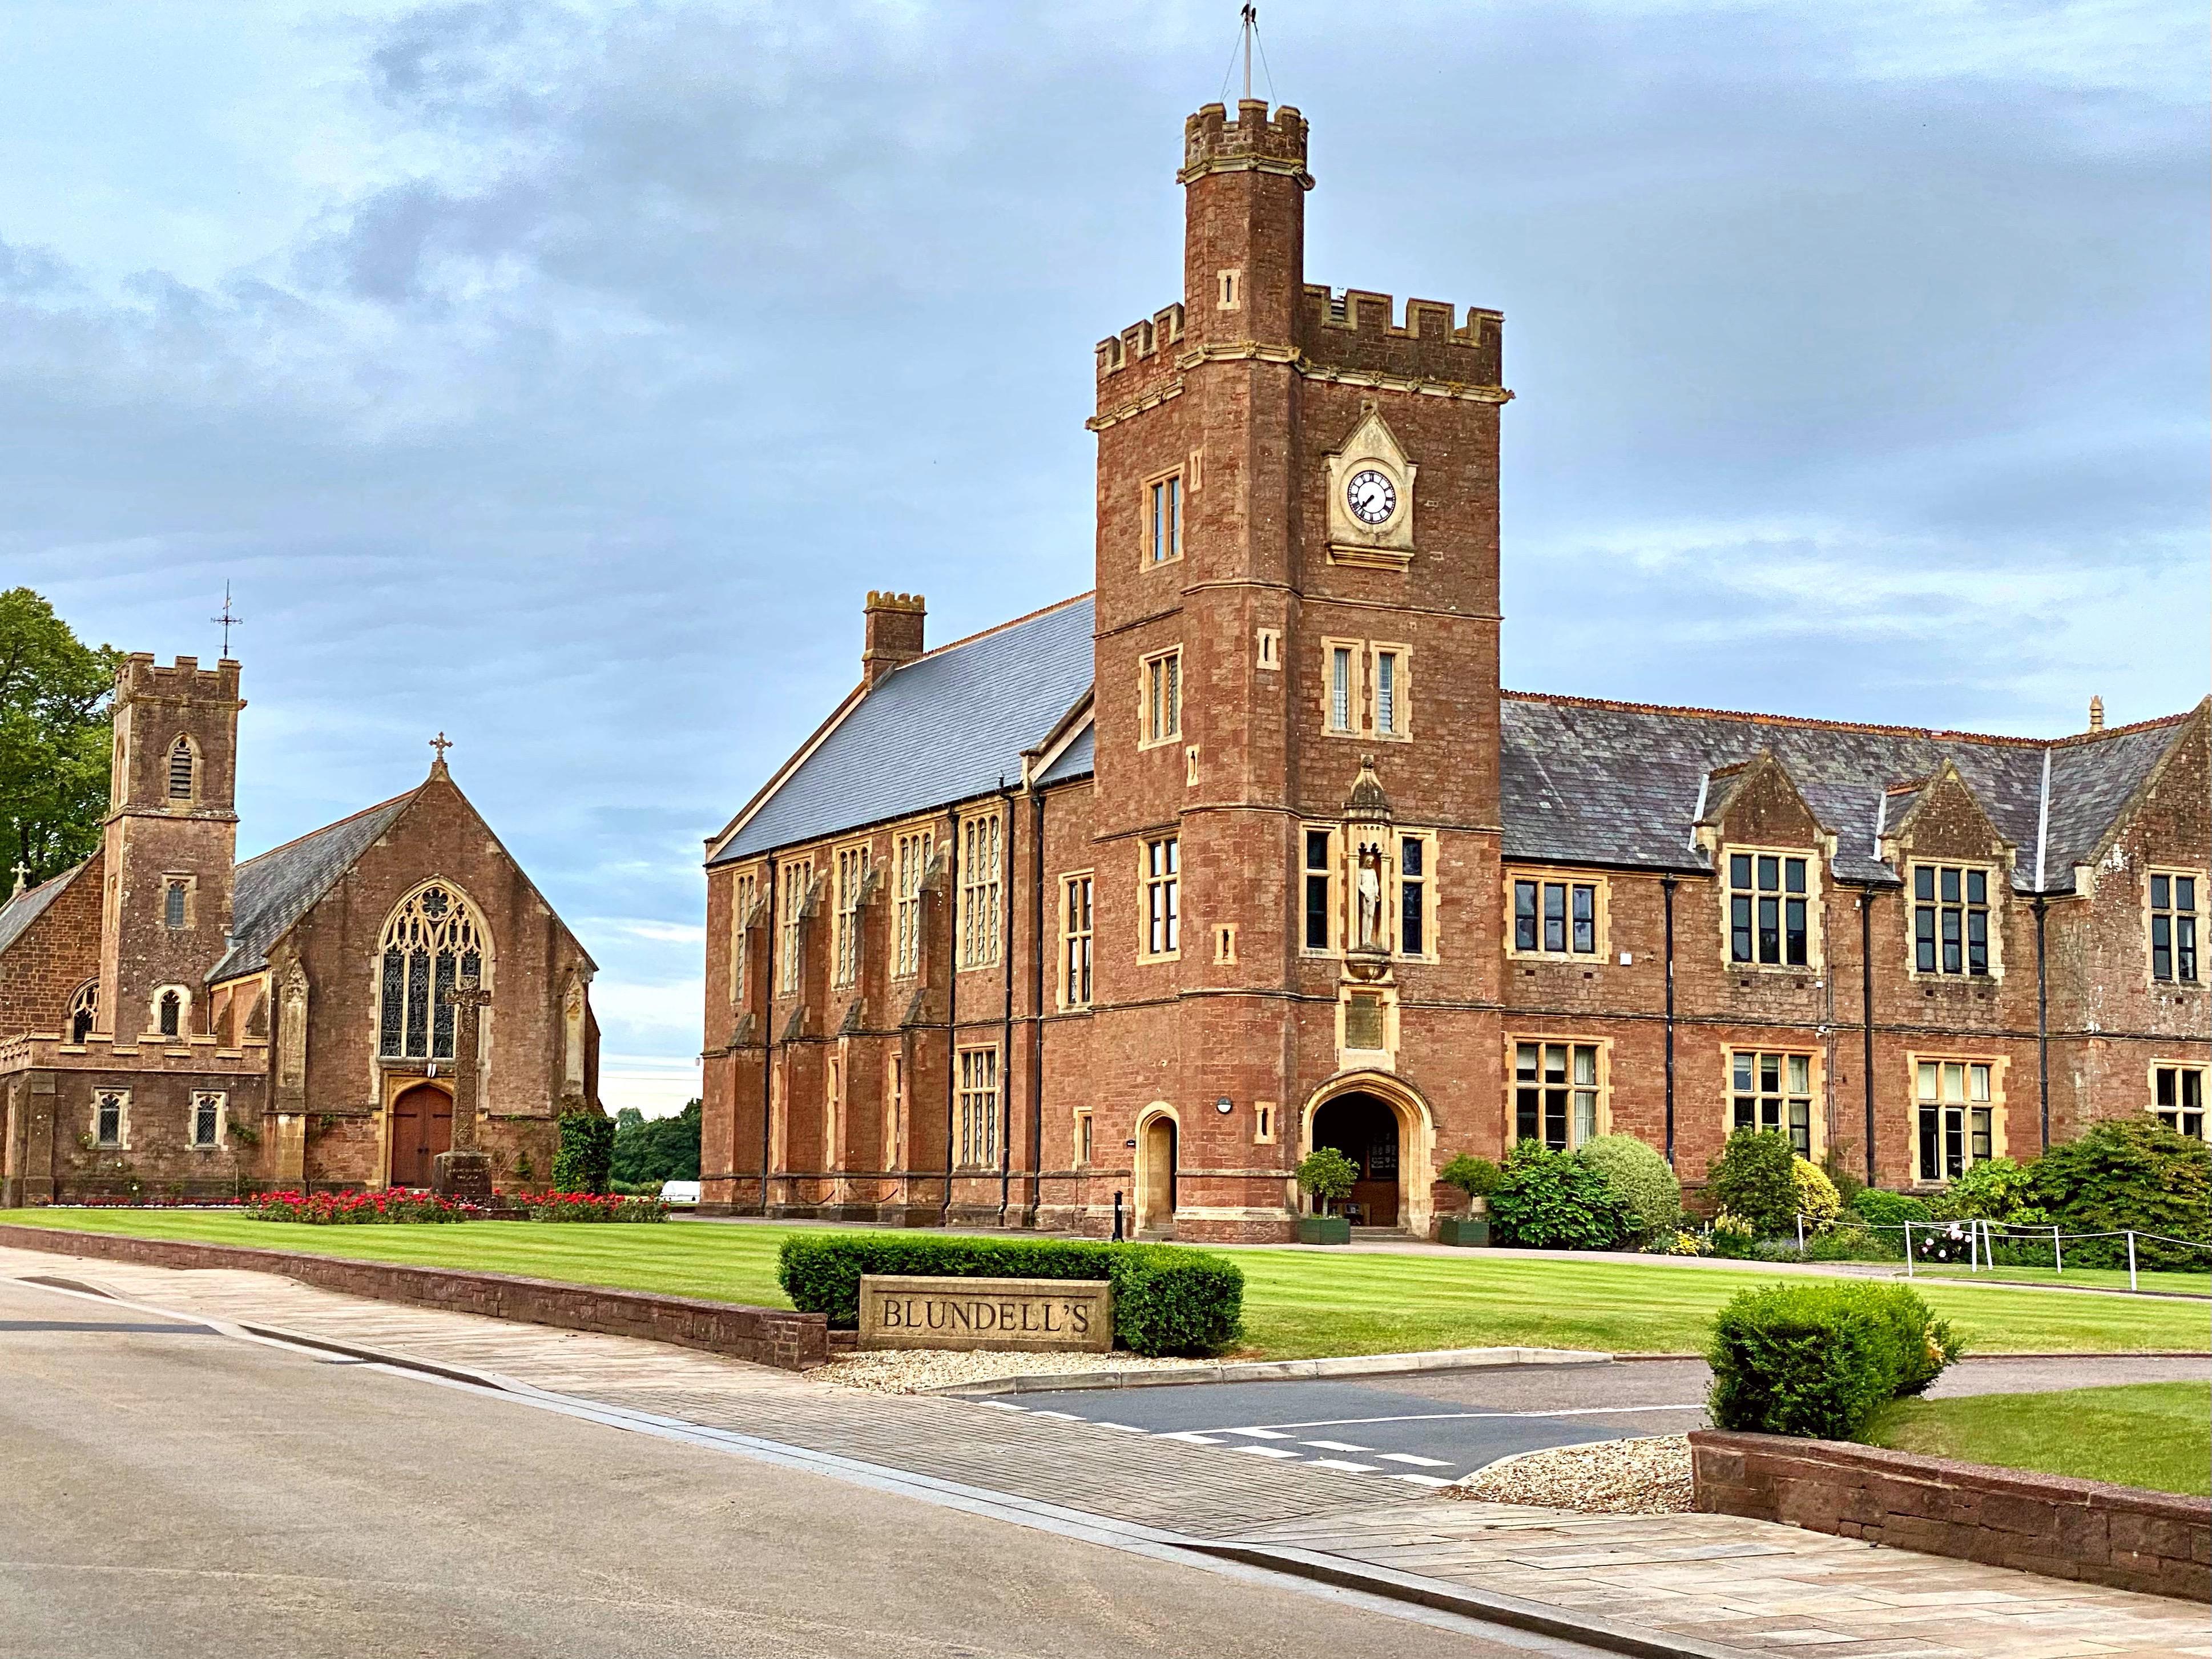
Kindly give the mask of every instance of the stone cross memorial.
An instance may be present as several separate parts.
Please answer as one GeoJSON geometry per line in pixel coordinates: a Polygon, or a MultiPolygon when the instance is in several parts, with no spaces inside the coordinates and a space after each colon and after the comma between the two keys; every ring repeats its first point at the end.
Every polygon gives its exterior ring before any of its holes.
{"type": "Polygon", "coordinates": [[[480,1010],[492,1000],[475,978],[466,978],[445,991],[444,1000],[453,1006],[455,1060],[451,1150],[434,1155],[432,1183],[435,1194],[465,1202],[489,1206],[494,1198],[490,1158],[480,1146],[478,1130],[480,1072],[480,1010]]]}
{"type": "Polygon", "coordinates": [[[861,1349],[945,1348],[969,1350],[1109,1352],[1113,1346],[1112,1289],[1107,1281],[864,1275],[860,1281],[858,1343],[861,1349]]]}

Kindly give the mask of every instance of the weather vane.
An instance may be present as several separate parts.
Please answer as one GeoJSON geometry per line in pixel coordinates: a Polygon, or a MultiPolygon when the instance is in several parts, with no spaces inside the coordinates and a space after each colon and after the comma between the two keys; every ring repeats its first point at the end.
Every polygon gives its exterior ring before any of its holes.
{"type": "Polygon", "coordinates": [[[242,623],[243,618],[234,614],[232,611],[231,585],[226,580],[222,613],[210,620],[221,624],[222,630],[222,656],[227,659],[229,655],[228,635],[232,627],[242,623]]]}

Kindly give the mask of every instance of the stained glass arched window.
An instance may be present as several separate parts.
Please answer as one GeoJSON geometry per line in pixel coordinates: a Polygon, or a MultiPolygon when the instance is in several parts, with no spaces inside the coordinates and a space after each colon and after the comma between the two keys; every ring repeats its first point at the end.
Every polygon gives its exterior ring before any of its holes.
{"type": "Polygon", "coordinates": [[[85,1044],[96,1023],[99,983],[96,977],[79,987],[71,999],[68,1018],[69,1041],[76,1046],[85,1044]]]}
{"type": "Polygon", "coordinates": [[[453,1054],[453,1010],[443,994],[464,978],[488,981],[489,939],[476,913],[458,888],[434,882],[416,890],[398,906],[385,927],[379,957],[379,1054],[384,1058],[450,1059],[453,1054]]]}

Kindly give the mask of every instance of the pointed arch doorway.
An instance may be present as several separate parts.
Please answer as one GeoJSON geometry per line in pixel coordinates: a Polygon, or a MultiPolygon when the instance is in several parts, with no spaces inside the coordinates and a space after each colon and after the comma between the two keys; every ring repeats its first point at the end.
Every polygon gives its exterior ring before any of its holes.
{"type": "Polygon", "coordinates": [[[1361,1224],[1394,1227],[1417,1237],[1426,1237],[1433,1216],[1434,1117],[1420,1093],[1401,1078],[1378,1070],[1340,1073],[1315,1091],[1305,1104],[1301,1127],[1300,1157],[1323,1145],[1338,1146],[1359,1170],[1352,1201],[1361,1206],[1361,1224]]]}
{"type": "Polygon", "coordinates": [[[430,1184],[436,1155],[451,1148],[453,1097],[447,1087],[427,1080],[402,1088],[392,1099],[386,1121],[391,1167],[387,1183],[392,1187],[428,1188],[430,1184]]]}

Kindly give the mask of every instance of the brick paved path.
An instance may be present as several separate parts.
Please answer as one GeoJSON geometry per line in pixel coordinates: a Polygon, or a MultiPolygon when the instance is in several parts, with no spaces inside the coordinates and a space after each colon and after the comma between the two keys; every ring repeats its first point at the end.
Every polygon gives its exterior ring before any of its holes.
{"type": "Polygon", "coordinates": [[[715,1428],[1236,1547],[1292,1553],[1627,1622],[1754,1654],[1818,1652],[1850,1659],[2086,1659],[2089,1656],[2212,1657],[2205,1610],[2174,1601],[1887,1549],[1741,1518],[1705,1516],[1625,1518],[1415,1498],[1378,1504],[1374,1477],[1259,1458],[945,1397],[866,1395],[684,1348],[360,1300],[251,1271],[165,1269],[0,1248],[0,1277],[65,1280],[161,1310],[377,1351],[573,1398],[715,1428]]]}

